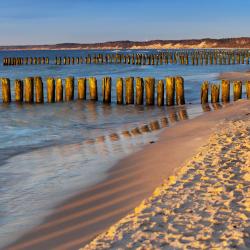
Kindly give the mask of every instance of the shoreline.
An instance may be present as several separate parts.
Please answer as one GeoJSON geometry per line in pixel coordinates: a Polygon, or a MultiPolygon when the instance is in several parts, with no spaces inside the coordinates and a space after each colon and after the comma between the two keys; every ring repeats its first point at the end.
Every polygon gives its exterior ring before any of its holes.
{"type": "Polygon", "coordinates": [[[39,226],[8,247],[7,249],[44,249],[48,248],[59,249],[75,249],[87,243],[101,232],[133,210],[142,200],[150,196],[155,188],[166,179],[175,173],[180,166],[194,155],[198,148],[204,144],[213,130],[213,126],[220,120],[230,116],[232,107],[243,105],[249,101],[241,101],[229,105],[221,110],[214,112],[204,114],[196,118],[177,123],[176,125],[165,130],[160,135],[160,140],[155,143],[146,146],[140,151],[120,161],[109,171],[107,179],[84,192],[79,194],[56,207],[54,213],[50,216],[39,226]],[[153,166],[157,165],[157,173],[153,166]],[[152,171],[154,175],[150,174],[152,171]]]}

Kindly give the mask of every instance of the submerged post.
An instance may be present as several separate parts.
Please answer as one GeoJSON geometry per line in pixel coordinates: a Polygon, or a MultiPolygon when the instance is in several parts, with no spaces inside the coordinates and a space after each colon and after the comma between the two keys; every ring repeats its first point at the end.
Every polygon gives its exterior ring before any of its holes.
{"type": "Polygon", "coordinates": [[[103,102],[106,103],[111,103],[111,91],[112,81],[111,77],[104,77],[102,80],[102,88],[103,102]]]}
{"type": "Polygon", "coordinates": [[[136,105],[143,105],[144,99],[143,101],[144,97],[144,87],[143,78],[139,77],[137,77],[136,80],[136,105]]]}
{"type": "Polygon", "coordinates": [[[15,101],[18,102],[23,102],[23,81],[21,80],[15,80],[15,101]]]}
{"type": "Polygon", "coordinates": [[[50,103],[54,103],[55,101],[55,82],[54,78],[49,77],[47,80],[47,102],[50,103]]]}
{"type": "Polygon", "coordinates": [[[203,83],[201,87],[201,104],[205,104],[208,103],[208,97],[209,85],[208,81],[207,81],[203,82],[203,83]]]}
{"type": "Polygon", "coordinates": [[[132,77],[127,77],[126,80],[125,84],[126,92],[126,104],[134,104],[134,78],[132,77]]]}
{"type": "Polygon", "coordinates": [[[78,99],[81,100],[86,100],[86,78],[79,78],[78,81],[78,99]]]}
{"type": "Polygon", "coordinates": [[[222,94],[221,99],[223,103],[225,103],[230,101],[230,81],[228,80],[222,80],[221,84],[222,88],[222,94]]]}
{"type": "Polygon", "coordinates": [[[65,80],[65,101],[70,101],[74,100],[74,77],[70,76],[71,77],[67,77],[65,80]]]}
{"type": "Polygon", "coordinates": [[[234,81],[233,86],[234,97],[234,101],[238,101],[237,100],[242,98],[242,82],[240,81],[234,81]]]}
{"type": "Polygon", "coordinates": [[[26,79],[25,77],[24,90],[24,101],[27,103],[33,103],[34,101],[34,81],[33,77],[27,77],[26,79]]]}
{"type": "Polygon", "coordinates": [[[146,101],[146,105],[154,105],[155,99],[154,100],[155,96],[155,79],[151,77],[147,77],[146,79],[145,77],[145,85],[146,101]]]}
{"type": "Polygon", "coordinates": [[[219,102],[220,86],[221,85],[213,84],[211,86],[211,102],[214,103],[215,103],[219,102]]]}
{"type": "Polygon", "coordinates": [[[167,78],[166,79],[166,98],[167,106],[171,106],[174,105],[175,101],[175,78],[173,77],[169,77],[167,78]]]}
{"type": "Polygon", "coordinates": [[[92,100],[97,101],[98,99],[98,92],[97,85],[97,81],[95,77],[90,77],[89,80],[89,86],[90,100],[92,100]]]}
{"type": "Polygon", "coordinates": [[[249,99],[250,101],[250,81],[248,81],[250,80],[246,81],[245,85],[246,89],[246,93],[247,99],[249,99]]]}
{"type": "Polygon", "coordinates": [[[63,87],[62,80],[61,78],[57,78],[56,81],[56,102],[62,102],[63,100],[63,87]]]}
{"type": "Polygon", "coordinates": [[[44,101],[43,85],[42,78],[38,76],[36,77],[34,77],[35,93],[35,102],[38,103],[43,103],[44,101]]]}
{"type": "Polygon", "coordinates": [[[163,106],[164,104],[164,84],[163,80],[159,80],[158,82],[157,89],[157,105],[159,106],[163,106]]]}
{"type": "Polygon", "coordinates": [[[7,78],[2,78],[2,99],[3,103],[7,103],[11,102],[11,95],[10,80],[7,78]]]}
{"type": "Polygon", "coordinates": [[[117,104],[123,104],[123,78],[117,78],[116,88],[117,104]]]}
{"type": "Polygon", "coordinates": [[[175,76],[176,92],[176,104],[179,105],[183,105],[185,104],[184,89],[184,79],[182,77],[178,76],[176,78],[175,76]]]}

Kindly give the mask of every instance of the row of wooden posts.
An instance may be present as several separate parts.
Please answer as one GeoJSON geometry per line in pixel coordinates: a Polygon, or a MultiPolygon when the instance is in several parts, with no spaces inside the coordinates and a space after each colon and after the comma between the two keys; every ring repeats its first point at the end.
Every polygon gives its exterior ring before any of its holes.
{"type": "MultiPolygon", "coordinates": [[[[87,64],[105,64],[109,63],[120,64],[147,65],[177,64],[188,65],[188,64],[195,65],[209,65],[216,64],[214,65],[239,64],[249,64],[250,55],[248,51],[225,51],[221,50],[211,51],[207,51],[187,51],[165,52],[146,54],[139,53],[133,54],[121,53],[89,54],[85,57],[68,57],[70,56],[65,57],[57,56],[52,60],[53,64],[60,65],[87,64]]],[[[7,57],[3,59],[3,65],[6,66],[28,65],[45,64],[49,64],[51,60],[47,57],[7,57]]]]}
{"type": "MultiPolygon", "coordinates": [[[[201,86],[201,104],[205,104],[208,103],[209,89],[210,87],[211,99],[211,103],[218,103],[220,100],[220,84],[211,84],[210,85],[208,81],[205,81],[201,86]]],[[[222,80],[221,85],[221,101],[224,103],[230,102],[230,81],[228,80],[222,80]]],[[[233,81],[233,100],[236,101],[239,99],[242,99],[242,81],[233,81]]],[[[246,81],[245,83],[246,93],[247,99],[250,99],[250,81],[246,81]]]]}
{"type": "MultiPolygon", "coordinates": [[[[156,102],[158,106],[164,106],[164,96],[166,96],[166,105],[170,106],[175,104],[180,105],[185,104],[184,89],[184,79],[180,76],[175,77],[170,77],[166,78],[166,85],[163,80],[157,81],[157,87],[155,78],[149,77],[144,78],[138,77],[129,77],[125,78],[125,85],[123,78],[117,78],[116,83],[116,99],[117,104],[131,104],[144,105],[144,92],[145,94],[145,101],[146,105],[155,105],[155,89],[157,93],[156,102]],[[165,84],[167,88],[163,88],[165,84]]],[[[14,87],[15,85],[15,102],[38,103],[44,103],[44,85],[41,77],[29,77],[22,80],[15,80],[14,87]]],[[[65,87],[61,78],[56,79],[52,78],[47,78],[47,102],[51,103],[55,102],[70,101],[74,100],[74,94],[75,82],[74,77],[67,77],[65,80],[65,87]],[[65,90],[65,96],[63,99],[64,88],[65,90]]],[[[77,78],[78,100],[85,100],[87,92],[87,80],[88,82],[90,100],[97,101],[98,99],[98,89],[97,80],[94,76],[89,78],[77,78]]],[[[111,77],[104,77],[102,80],[102,98],[104,103],[111,103],[111,99],[112,81],[111,77]]],[[[11,102],[11,86],[9,78],[2,78],[2,100],[5,104],[11,102]]]]}

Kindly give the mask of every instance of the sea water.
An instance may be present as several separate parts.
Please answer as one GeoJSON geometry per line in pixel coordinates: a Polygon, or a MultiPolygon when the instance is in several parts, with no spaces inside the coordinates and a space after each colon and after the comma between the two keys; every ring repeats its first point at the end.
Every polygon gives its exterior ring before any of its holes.
{"type": "MultiPolygon", "coordinates": [[[[68,76],[81,77],[87,77],[96,76],[98,83],[99,100],[101,100],[101,79],[105,76],[111,76],[113,81],[112,88],[112,105],[103,105],[100,101],[96,103],[88,101],[76,101],[67,103],[43,104],[17,104],[13,102],[7,105],[0,104],[0,248],[16,239],[41,221],[57,203],[94,184],[106,177],[107,170],[124,157],[138,150],[144,145],[157,139],[162,128],[166,126],[161,123],[162,119],[167,119],[169,127],[180,120],[192,118],[204,112],[199,104],[200,92],[200,84],[205,80],[216,82],[220,72],[239,71],[245,71],[249,69],[249,65],[209,65],[205,66],[181,65],[140,65],[108,64],[54,65],[42,65],[0,66],[0,77],[10,77],[12,92],[15,79],[22,79],[29,76],[41,76],[45,83],[47,77],[60,77],[64,79],[68,76]],[[166,77],[180,75],[185,78],[185,96],[187,105],[180,107],[152,107],[128,105],[116,105],[115,82],[116,77],[141,77],[152,76],[158,80],[166,77]],[[133,128],[139,128],[146,124],[149,128],[153,121],[159,124],[158,129],[150,129],[151,133],[133,133],[133,128]]],[[[4,57],[12,57],[49,56],[51,61],[57,56],[85,56],[89,53],[94,54],[102,53],[99,51],[1,51],[0,60],[4,57]]],[[[142,53],[151,53],[158,52],[150,50],[142,53]]],[[[106,51],[106,53],[117,53],[117,51],[106,51]]],[[[134,51],[135,54],[142,51],[134,51]]],[[[128,53],[132,51],[122,51],[128,53]]]]}

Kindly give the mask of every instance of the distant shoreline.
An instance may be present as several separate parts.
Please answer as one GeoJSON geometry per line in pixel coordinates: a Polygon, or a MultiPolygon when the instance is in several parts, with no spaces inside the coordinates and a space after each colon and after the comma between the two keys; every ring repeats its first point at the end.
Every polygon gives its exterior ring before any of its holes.
{"type": "Polygon", "coordinates": [[[200,39],[176,40],[161,40],[139,41],[115,41],[99,43],[86,43],[82,44],[78,43],[66,43],[46,45],[20,45],[4,46],[0,46],[0,51],[9,51],[42,50],[104,50],[119,50],[128,49],[132,50],[143,49],[250,49],[250,37],[241,37],[237,38],[232,38],[212,39],[208,38],[200,39]]]}

